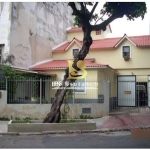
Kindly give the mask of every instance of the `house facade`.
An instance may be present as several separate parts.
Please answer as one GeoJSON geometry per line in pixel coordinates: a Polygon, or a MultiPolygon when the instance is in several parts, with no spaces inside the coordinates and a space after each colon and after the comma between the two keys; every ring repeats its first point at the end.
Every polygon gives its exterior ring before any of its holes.
{"type": "MultiPolygon", "coordinates": [[[[139,99],[140,95],[143,97],[140,93],[140,89],[145,87],[145,91],[144,107],[149,110],[150,102],[150,86],[149,82],[150,68],[149,62],[150,44],[150,35],[128,37],[126,34],[121,37],[113,38],[106,38],[106,34],[111,33],[111,28],[109,24],[106,31],[93,31],[92,34],[93,41],[88,54],[84,61],[86,66],[85,69],[88,75],[83,79],[77,79],[75,85],[73,85],[73,94],[72,98],[69,102],[70,110],[68,115],[72,118],[78,118],[82,115],[89,115],[92,117],[99,117],[109,115],[113,108],[128,107],[135,107],[139,106],[139,99]]],[[[51,76],[51,79],[45,80],[40,79],[36,80],[32,80],[32,82],[25,81],[21,82],[19,80],[17,93],[9,103],[3,99],[8,99],[8,91],[2,91],[1,95],[0,116],[11,116],[20,117],[43,118],[49,111],[54,98],[57,87],[60,85],[63,78],[65,69],[69,66],[68,61],[73,61],[82,46],[83,34],[81,28],[73,27],[66,29],[66,36],[67,40],[63,40],[51,45],[49,49],[49,45],[36,35],[36,39],[31,29],[30,32],[30,41],[33,41],[32,46],[34,54],[37,54],[40,58],[43,54],[47,55],[41,59],[37,59],[34,55],[29,55],[36,59],[30,63],[29,72],[39,73],[51,76]],[[48,46],[44,52],[42,46],[38,46],[38,41],[43,46],[48,46]],[[24,87],[27,89],[25,95],[20,89],[24,87]],[[35,89],[35,85],[40,85],[35,89]],[[46,103],[44,103],[46,99],[46,103]]],[[[40,26],[37,31],[40,32],[40,26]]],[[[22,55],[21,53],[17,52],[18,54],[22,55]]],[[[40,11],[43,8],[39,8],[40,11]]]]}
{"type": "MultiPolygon", "coordinates": [[[[30,82],[25,80],[17,81],[17,88],[13,97],[8,99],[9,92],[9,88],[12,89],[11,83],[15,83],[11,80],[7,82],[7,87],[6,91],[2,91],[2,95],[1,99],[3,99],[0,107],[0,116],[7,116],[12,117],[10,116],[20,117],[43,118],[49,111],[55,95],[56,90],[52,87],[55,81],[62,81],[65,69],[68,65],[67,59],[63,59],[59,60],[57,58],[51,61],[53,59],[46,60],[42,63],[38,63],[30,67],[30,71],[37,73],[37,72],[43,74],[51,76],[53,80],[30,80],[30,82]],[[46,63],[48,68],[38,67],[38,65],[42,65],[42,64],[46,67],[46,63]],[[49,101],[46,103],[44,103],[43,100],[49,101]],[[8,89],[8,83],[11,84],[8,89]],[[40,88],[36,88],[38,84],[40,88]],[[5,98],[8,101],[4,101],[5,98]],[[25,90],[20,90],[23,88],[25,90]]],[[[86,69],[88,73],[85,79],[80,83],[84,83],[81,89],[74,88],[72,100],[69,102],[70,108],[69,116],[73,118],[78,118],[82,115],[89,115],[92,117],[99,117],[104,116],[109,114],[109,88],[110,84],[107,78],[103,81],[102,80],[98,83],[97,83],[101,77],[111,76],[111,78],[116,78],[117,71],[107,65],[99,64],[101,63],[96,63],[94,58],[85,59],[86,63],[86,69]],[[84,84],[88,82],[88,87],[84,84]]],[[[71,50],[69,58],[72,61],[74,57],[71,50]]],[[[80,46],[77,44],[76,42],[77,46],[80,46]]],[[[107,29],[110,30],[110,28],[107,29]]]]}
{"type": "MultiPolygon", "coordinates": [[[[126,34],[121,37],[115,38],[105,38],[105,33],[102,31],[93,31],[92,34],[93,42],[91,46],[88,54],[85,60],[86,63],[87,77],[84,82],[93,81],[97,82],[98,84],[102,81],[107,80],[110,82],[110,101],[111,105],[119,106],[124,107],[130,107],[145,106],[150,107],[150,95],[149,86],[150,64],[149,60],[150,50],[150,35],[137,36],[133,36],[129,37],[126,34]],[[140,92],[146,92],[143,94],[140,92]]],[[[68,64],[67,60],[73,60],[76,55],[82,47],[82,42],[83,36],[81,28],[69,28],[67,31],[68,42],[63,43],[54,48],[52,52],[53,56],[53,59],[43,63],[31,66],[30,70],[49,72],[57,74],[56,80],[62,80],[63,73],[68,64]]],[[[92,102],[92,98],[90,98],[90,94],[95,97],[92,97],[98,100],[102,93],[99,86],[97,93],[93,94],[92,90],[80,92],[75,93],[77,100],[80,96],[80,100],[85,103],[85,101],[92,102]]],[[[111,32],[110,26],[107,27],[107,32],[111,32]]]]}

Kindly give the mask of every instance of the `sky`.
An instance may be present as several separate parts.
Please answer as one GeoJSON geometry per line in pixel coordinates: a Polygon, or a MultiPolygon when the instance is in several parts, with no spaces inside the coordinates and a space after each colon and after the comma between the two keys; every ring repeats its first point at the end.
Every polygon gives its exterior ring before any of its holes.
{"type": "MultiPolygon", "coordinates": [[[[143,20],[140,18],[135,19],[134,21],[130,21],[125,17],[114,20],[110,25],[111,25],[112,33],[108,34],[107,37],[120,37],[124,35],[125,34],[127,34],[127,36],[131,36],[144,35],[150,35],[150,1],[146,0],[145,0],[147,8],[147,12],[144,18],[144,20],[143,20]]],[[[103,0],[101,0],[99,5],[100,7],[98,8],[102,8],[103,4],[107,1],[103,0]]],[[[98,10],[99,9],[95,10],[97,12],[98,10]]]]}
{"type": "MultiPolygon", "coordinates": [[[[144,20],[141,20],[141,18],[135,19],[135,21],[130,21],[125,17],[114,20],[110,25],[111,25],[112,32],[111,34],[107,34],[107,37],[121,37],[125,34],[127,34],[127,36],[131,36],[144,35],[150,35],[150,0],[126,0],[125,2],[133,1],[134,2],[146,2],[147,10],[147,12],[145,16],[144,20]]],[[[107,1],[115,2],[115,0],[100,0],[99,3],[99,5],[97,7],[98,9],[94,11],[98,12],[97,13],[99,12],[99,8],[102,8],[103,4],[107,1]]],[[[37,1],[39,2],[42,0],[31,0],[31,2],[37,1]]],[[[123,2],[125,0],[118,0],[119,2],[123,2]]],[[[54,0],[49,0],[49,2],[54,2],[54,0]]],[[[58,0],[58,2],[64,2],[59,0],[58,0]]],[[[66,0],[66,2],[68,2],[71,0],[66,0]]],[[[76,2],[80,1],[81,0],[76,0],[76,2]]],[[[13,0],[17,2],[19,0],[13,0]]],[[[86,0],[90,2],[91,0],[86,0]]],[[[92,0],[93,1],[98,1],[96,0],[92,0]]],[[[11,0],[7,0],[5,1],[9,1],[11,0]]]]}

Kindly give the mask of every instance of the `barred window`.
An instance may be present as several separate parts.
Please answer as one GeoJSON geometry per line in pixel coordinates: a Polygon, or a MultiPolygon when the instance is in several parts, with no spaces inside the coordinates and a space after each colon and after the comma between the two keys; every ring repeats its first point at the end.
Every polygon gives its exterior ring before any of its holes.
{"type": "Polygon", "coordinates": [[[122,58],[126,57],[124,56],[129,56],[131,59],[131,51],[130,46],[122,46],[122,58]]]}
{"type": "Polygon", "coordinates": [[[85,78],[83,79],[77,79],[75,82],[75,86],[74,89],[75,87],[75,92],[78,93],[85,93],[86,91],[86,79],[85,78]]]}
{"type": "Polygon", "coordinates": [[[79,51],[79,49],[73,49],[73,56],[76,57],[79,51]]]}
{"type": "Polygon", "coordinates": [[[99,31],[96,31],[96,35],[100,35],[101,34],[101,30],[97,30],[99,31]]]}

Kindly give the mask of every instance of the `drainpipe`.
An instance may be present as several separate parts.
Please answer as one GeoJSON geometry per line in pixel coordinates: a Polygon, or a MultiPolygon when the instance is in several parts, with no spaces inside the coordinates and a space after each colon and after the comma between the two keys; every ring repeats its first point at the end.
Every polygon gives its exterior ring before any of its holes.
{"type": "Polygon", "coordinates": [[[138,114],[139,112],[139,81],[138,83],[138,114]]]}
{"type": "MultiPolygon", "coordinates": [[[[73,85],[73,106],[71,107],[74,107],[75,93],[75,87],[73,85]]],[[[74,110],[72,108],[72,120],[74,115],[74,110]]]]}
{"type": "Polygon", "coordinates": [[[42,95],[42,79],[40,77],[40,103],[41,105],[42,95]]]}

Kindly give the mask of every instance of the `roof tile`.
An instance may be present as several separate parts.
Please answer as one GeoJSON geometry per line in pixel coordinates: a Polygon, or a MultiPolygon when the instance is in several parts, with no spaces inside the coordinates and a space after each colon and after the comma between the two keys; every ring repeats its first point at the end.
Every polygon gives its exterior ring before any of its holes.
{"type": "MultiPolygon", "coordinates": [[[[111,49],[109,48],[113,49],[118,42],[123,38],[121,37],[117,37],[119,38],[108,38],[97,40],[93,40],[93,42],[91,46],[90,45],[90,50],[101,49],[111,49]]],[[[146,35],[142,36],[132,36],[128,38],[132,40],[130,41],[132,41],[139,47],[141,47],[150,46],[150,35],[146,35]]],[[[65,50],[69,45],[70,43],[71,45],[71,42],[67,42],[69,43],[66,43],[63,45],[55,49],[53,52],[61,51],[61,52],[65,51],[65,50]]],[[[76,38],[73,38],[82,45],[83,43],[83,41],[81,41],[76,38]]]]}
{"type": "MultiPolygon", "coordinates": [[[[46,70],[57,69],[66,68],[68,67],[68,63],[67,60],[54,60],[52,61],[46,62],[35,66],[30,68],[30,70],[46,70]]],[[[95,67],[97,68],[107,66],[107,65],[100,64],[94,63],[94,59],[86,59],[84,60],[86,63],[86,67],[88,68],[92,68],[92,67],[96,68],[95,67]]]]}

